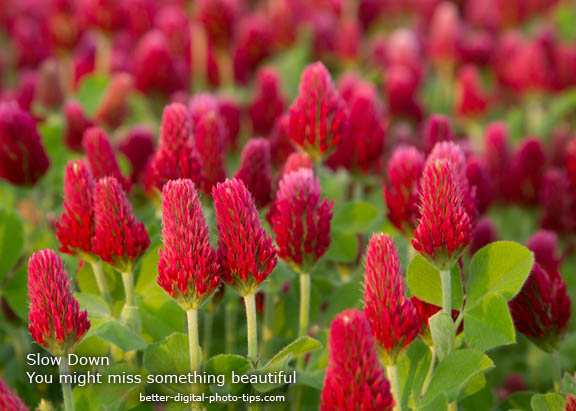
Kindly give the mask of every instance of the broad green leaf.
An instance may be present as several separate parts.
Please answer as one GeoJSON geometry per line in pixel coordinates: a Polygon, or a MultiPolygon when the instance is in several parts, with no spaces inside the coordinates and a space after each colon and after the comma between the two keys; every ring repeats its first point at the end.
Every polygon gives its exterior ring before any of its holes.
{"type": "Polygon", "coordinates": [[[562,380],[562,391],[566,394],[573,395],[571,396],[576,396],[576,382],[574,378],[570,373],[566,372],[562,380]]]}
{"type": "Polygon", "coordinates": [[[316,390],[321,391],[323,387],[324,383],[325,370],[317,370],[313,371],[298,371],[296,380],[299,385],[305,385],[309,387],[315,388],[316,390]]]}
{"type": "Polygon", "coordinates": [[[331,223],[331,226],[336,230],[353,234],[364,232],[374,225],[377,221],[379,217],[379,212],[372,204],[365,202],[348,202],[336,211],[331,223]]]}
{"type": "Polygon", "coordinates": [[[512,344],[516,342],[514,326],[506,300],[500,294],[489,294],[480,301],[471,309],[464,314],[464,333],[467,344],[471,347],[484,352],[495,347],[512,344]]]}
{"type": "Polygon", "coordinates": [[[533,411],[563,411],[565,408],[565,399],[561,395],[554,393],[548,393],[546,394],[537,394],[533,396],[531,402],[531,406],[533,411]]]}
{"type": "Polygon", "coordinates": [[[4,297],[11,308],[20,318],[26,320],[28,316],[29,305],[28,302],[27,273],[27,265],[22,265],[14,273],[9,280],[5,283],[1,293],[4,297]]]}
{"type": "Polygon", "coordinates": [[[110,314],[109,310],[105,302],[102,297],[97,295],[85,293],[75,293],[75,297],[79,303],[81,309],[85,309],[88,311],[90,318],[97,317],[108,317],[110,314]]]}
{"type": "MultiPolygon", "coordinates": [[[[188,341],[188,335],[181,333],[173,333],[160,342],[148,345],[144,352],[143,361],[144,368],[148,370],[150,374],[159,375],[186,374],[190,372],[190,357],[188,341]]],[[[192,388],[187,384],[164,384],[165,387],[176,392],[189,393],[192,388]]]]}
{"type": "Polygon", "coordinates": [[[15,213],[10,212],[6,210],[0,210],[0,283],[14,266],[20,257],[22,253],[24,245],[24,233],[22,221],[19,216],[15,213]]]}
{"type": "Polygon", "coordinates": [[[91,74],[84,77],[81,81],[77,95],[77,99],[89,117],[93,117],[95,114],[109,85],[109,78],[106,76],[98,74],[91,74]]]}
{"type": "Polygon", "coordinates": [[[301,336],[286,346],[275,355],[263,368],[264,369],[269,370],[284,369],[287,363],[292,359],[312,351],[317,350],[322,348],[322,344],[316,339],[306,336],[301,336]]]}
{"type": "Polygon", "coordinates": [[[326,253],[326,258],[332,261],[340,263],[351,263],[355,261],[358,255],[359,244],[358,243],[358,237],[354,234],[352,234],[334,230],[331,234],[331,241],[330,246],[326,253]]]}
{"type": "Polygon", "coordinates": [[[428,320],[435,350],[440,360],[444,359],[447,354],[453,351],[455,344],[455,326],[451,316],[441,311],[431,316],[428,320]]]}
{"type": "Polygon", "coordinates": [[[236,393],[243,390],[245,384],[231,384],[231,380],[233,371],[237,375],[246,373],[251,368],[250,361],[244,357],[238,355],[228,354],[220,354],[211,358],[206,362],[205,371],[207,374],[214,375],[218,378],[223,378],[217,376],[224,376],[225,384],[221,386],[218,384],[211,384],[210,389],[211,391],[222,395],[232,393],[236,393]]]}
{"type": "Polygon", "coordinates": [[[125,352],[142,349],[146,347],[146,343],[139,335],[116,320],[111,319],[102,323],[99,325],[90,329],[86,335],[87,336],[96,336],[104,340],[112,343],[119,347],[121,350],[125,352]]]}
{"type": "Polygon", "coordinates": [[[534,394],[533,392],[523,391],[514,393],[507,397],[501,404],[500,409],[504,410],[508,410],[512,409],[516,410],[531,411],[531,400],[534,394]]]}
{"type": "Polygon", "coordinates": [[[358,279],[358,281],[352,281],[342,284],[330,293],[330,297],[327,302],[326,310],[322,315],[328,325],[336,315],[346,309],[358,307],[361,303],[362,299],[363,286],[358,279]]]}
{"type": "Polygon", "coordinates": [[[494,364],[490,358],[481,352],[473,349],[465,349],[455,351],[449,354],[444,360],[440,361],[434,372],[429,386],[420,404],[422,406],[426,405],[433,401],[440,395],[444,395],[449,403],[455,401],[458,397],[459,393],[474,376],[494,367],[494,364]]]}
{"type": "MultiPolygon", "coordinates": [[[[442,288],[440,276],[440,272],[434,267],[421,255],[417,255],[412,261],[408,268],[406,280],[411,293],[420,299],[427,302],[438,306],[442,306],[442,288]]],[[[452,308],[457,310],[462,307],[462,285],[459,267],[456,263],[451,271],[452,308]]]]}
{"type": "Polygon", "coordinates": [[[425,379],[430,367],[431,357],[431,352],[429,346],[419,339],[415,339],[408,347],[398,363],[398,371],[403,409],[407,406],[414,408],[419,400],[425,379]]]}
{"type": "Polygon", "coordinates": [[[517,243],[508,241],[501,241],[492,243],[478,251],[472,259],[470,279],[467,292],[466,310],[468,311],[486,295],[492,293],[499,293],[507,300],[512,299],[520,290],[528,276],[534,264],[534,257],[532,252],[525,247],[517,243]]]}

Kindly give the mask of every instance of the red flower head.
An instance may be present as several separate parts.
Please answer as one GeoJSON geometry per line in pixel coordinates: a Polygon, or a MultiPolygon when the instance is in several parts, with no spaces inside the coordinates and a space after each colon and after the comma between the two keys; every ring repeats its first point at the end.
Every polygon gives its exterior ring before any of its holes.
{"type": "Polygon", "coordinates": [[[87,311],[80,312],[78,303],[74,297],[69,282],[67,273],[63,266],[62,260],[51,249],[45,249],[34,254],[30,257],[28,269],[28,293],[30,301],[29,322],[29,330],[35,341],[57,357],[73,351],[73,349],[90,327],[90,323],[87,318],[87,311]]]}
{"type": "Polygon", "coordinates": [[[566,399],[566,402],[565,411],[576,411],[576,399],[574,396],[570,395],[568,395],[566,399]]]}
{"type": "Polygon", "coordinates": [[[388,163],[387,172],[387,181],[383,182],[384,187],[383,191],[388,211],[388,219],[393,223],[396,228],[407,236],[411,237],[414,230],[417,225],[420,213],[417,205],[418,199],[418,181],[420,180],[424,167],[425,162],[424,155],[414,147],[403,146],[396,149],[388,163]]]}
{"type": "Polygon", "coordinates": [[[12,392],[0,377],[0,409],[14,411],[28,411],[28,409],[17,395],[12,392]]]}
{"type": "Polygon", "coordinates": [[[510,198],[514,201],[525,204],[537,204],[544,171],[548,161],[546,151],[541,141],[536,138],[528,138],[523,142],[512,160],[512,164],[507,185],[510,192],[510,198]]]}
{"type": "Polygon", "coordinates": [[[269,137],[271,145],[272,160],[274,165],[278,167],[282,165],[287,159],[289,155],[295,151],[293,144],[289,136],[289,124],[290,118],[288,114],[284,114],[276,119],[275,125],[269,137]]]}
{"type": "Polygon", "coordinates": [[[314,165],[311,157],[305,152],[298,151],[290,154],[281,169],[279,170],[277,178],[277,182],[280,182],[284,176],[292,172],[297,171],[301,169],[308,169],[313,170],[314,165]]]}
{"type": "Polygon", "coordinates": [[[347,310],[338,315],[331,323],[328,349],[329,354],[320,407],[322,411],[338,410],[347,411],[361,410],[372,411],[391,411],[394,406],[394,400],[390,390],[390,385],[386,377],[386,373],[379,361],[374,338],[371,333],[370,326],[364,314],[357,310],[347,310]]]}
{"type": "Polygon", "coordinates": [[[147,231],[143,223],[137,221],[133,214],[131,205],[117,180],[112,177],[106,177],[97,182],[94,192],[94,236],[92,242],[92,251],[104,261],[112,265],[122,273],[131,272],[137,260],[144,254],[150,243],[147,231]]]}
{"type": "Polygon", "coordinates": [[[129,108],[128,103],[128,97],[133,88],[134,81],[132,75],[122,72],[113,75],[109,85],[96,111],[95,117],[98,124],[102,124],[111,128],[115,128],[121,125],[128,113],[129,108]]]}
{"type": "Polygon", "coordinates": [[[60,251],[68,254],[87,253],[91,253],[92,249],[92,238],[94,230],[93,211],[93,193],[95,185],[93,177],[84,161],[80,160],[74,160],[67,164],[64,179],[64,199],[63,206],[64,210],[58,222],[56,222],[56,236],[61,244],[60,251]]]}
{"type": "Polygon", "coordinates": [[[262,61],[270,55],[273,38],[270,22],[264,14],[254,13],[254,14],[246,16],[239,22],[234,43],[233,60],[234,77],[236,81],[242,84],[246,84],[262,61]]]}
{"type": "Polygon", "coordinates": [[[432,61],[444,64],[449,63],[454,63],[458,56],[459,45],[462,35],[462,29],[457,7],[451,3],[446,1],[439,4],[433,15],[428,36],[428,53],[432,61]]]}
{"type": "Polygon", "coordinates": [[[420,184],[420,193],[419,204],[421,216],[412,241],[414,248],[441,270],[447,270],[451,267],[471,241],[472,233],[472,225],[463,202],[464,197],[460,181],[456,174],[453,164],[447,159],[439,159],[432,162],[427,161],[420,184]]]}
{"type": "Polygon", "coordinates": [[[566,170],[570,179],[572,186],[576,188],[576,133],[571,142],[566,146],[565,162],[566,170]]]}
{"type": "Polygon", "coordinates": [[[241,13],[240,0],[200,0],[197,4],[196,8],[197,18],[201,21],[208,36],[218,47],[224,47],[229,46],[233,38],[237,22],[241,13]]]}
{"type": "Polygon", "coordinates": [[[506,186],[506,177],[509,171],[512,154],[510,149],[507,129],[505,124],[497,122],[493,122],[486,128],[484,148],[486,164],[492,180],[497,195],[501,198],[505,196],[506,186]]]}
{"type": "MultiPolygon", "coordinates": [[[[226,129],[222,118],[219,113],[215,99],[212,108],[206,110],[194,118],[194,109],[192,109],[193,131],[196,149],[200,156],[202,162],[204,179],[204,184],[203,188],[206,193],[210,193],[215,184],[222,181],[226,178],[226,171],[224,161],[226,138],[226,129]]],[[[193,107],[194,101],[191,105],[193,107]]]]}
{"type": "Polygon", "coordinates": [[[335,152],[328,160],[328,164],[334,168],[341,166],[365,173],[372,171],[379,166],[383,153],[386,128],[387,124],[382,104],[379,99],[375,88],[369,84],[362,83],[357,85],[349,102],[350,113],[348,125],[341,142],[335,152]]]}
{"type": "Polygon", "coordinates": [[[277,118],[281,115],[284,110],[285,104],[285,98],[282,93],[280,85],[281,81],[279,73],[273,67],[264,67],[259,71],[257,79],[256,91],[249,106],[248,111],[251,120],[253,132],[257,135],[261,135],[266,136],[272,129],[277,118]]]}
{"type": "Polygon", "coordinates": [[[30,186],[35,184],[46,172],[50,166],[50,162],[43,145],[34,120],[29,114],[19,108],[16,103],[0,103],[0,178],[18,186],[30,186]]]}
{"type": "Polygon", "coordinates": [[[271,238],[263,228],[252,196],[243,183],[236,179],[228,179],[224,182],[216,184],[213,190],[213,196],[218,234],[218,254],[225,281],[233,287],[239,294],[243,296],[255,293],[261,284],[267,277],[276,265],[276,254],[271,238]]]}
{"type": "Polygon", "coordinates": [[[269,220],[275,233],[278,255],[287,262],[298,267],[305,272],[309,271],[320,257],[325,253],[330,244],[330,234],[333,202],[326,199],[321,200],[321,187],[318,179],[311,169],[305,168],[285,174],[280,182],[274,203],[270,211],[269,220]]]}
{"type": "Polygon", "coordinates": [[[422,145],[426,153],[429,154],[433,150],[437,143],[454,140],[450,118],[440,114],[434,114],[427,119],[422,130],[422,145]]]}
{"type": "Polygon", "coordinates": [[[527,246],[534,254],[535,259],[538,264],[547,271],[558,271],[562,259],[557,256],[558,238],[554,232],[545,230],[540,230],[532,235],[528,241],[527,246]]]}
{"type": "Polygon", "coordinates": [[[183,70],[176,58],[171,52],[168,42],[163,33],[157,30],[151,30],[145,36],[141,38],[134,53],[134,70],[135,84],[136,88],[144,93],[158,93],[166,97],[177,91],[186,89],[186,82],[183,70]]]}
{"type": "MultiPolygon", "coordinates": [[[[420,322],[420,336],[428,345],[432,345],[433,342],[429,326],[429,318],[441,310],[442,308],[433,304],[424,301],[417,298],[414,296],[409,299],[415,308],[420,322]]],[[[451,315],[453,321],[456,321],[460,313],[459,311],[453,309],[451,315]]],[[[461,324],[457,331],[459,335],[463,331],[463,324],[461,324]]]]}
{"type": "Polygon", "coordinates": [[[81,0],[78,5],[78,15],[81,22],[86,26],[90,28],[95,28],[107,32],[112,32],[120,29],[124,21],[124,14],[122,8],[122,3],[114,0],[81,0]]]}
{"type": "Polygon", "coordinates": [[[242,181],[254,197],[257,208],[262,208],[269,204],[271,197],[272,186],[270,144],[268,140],[264,138],[253,138],[247,143],[242,152],[241,159],[241,165],[234,177],[242,181]]]}
{"type": "Polygon", "coordinates": [[[232,97],[220,97],[218,100],[218,104],[219,112],[222,118],[226,128],[226,142],[229,147],[236,149],[237,147],[237,142],[240,131],[241,115],[241,108],[239,103],[232,97]]]}
{"type": "Polygon", "coordinates": [[[474,233],[470,244],[469,251],[470,255],[473,255],[482,248],[487,245],[498,240],[499,236],[496,228],[493,222],[488,217],[484,217],[478,221],[474,228],[474,233]]]}
{"type": "Polygon", "coordinates": [[[153,154],[155,149],[154,144],[154,138],[151,130],[144,126],[136,126],[131,130],[126,138],[119,143],[118,150],[129,160],[132,169],[131,178],[131,182],[134,183],[138,182],[145,169],[149,159],[153,154]]]}
{"type": "Polygon", "coordinates": [[[131,188],[131,184],[122,174],[115,153],[107,135],[100,127],[93,127],[85,131],[83,142],[83,147],[85,152],[88,165],[92,174],[96,180],[109,176],[114,178],[121,184],[123,189],[127,191],[131,188]]]}
{"type": "Polygon", "coordinates": [[[464,66],[459,70],[457,81],[457,92],[455,106],[456,114],[461,117],[472,118],[483,115],[488,110],[490,102],[489,98],[483,90],[478,71],[476,66],[464,66]]]}
{"type": "Polygon", "coordinates": [[[420,320],[413,304],[405,295],[403,279],[396,247],[389,236],[382,234],[376,234],[370,239],[366,253],[366,266],[364,299],[365,305],[364,312],[369,321],[374,335],[382,351],[386,356],[386,361],[391,364],[395,363],[401,353],[420,332],[420,320]]]}
{"type": "Polygon", "coordinates": [[[202,210],[202,206],[196,190],[192,181],[187,179],[171,180],[164,185],[162,196],[162,224],[163,249],[160,250],[160,258],[158,264],[158,284],[180,304],[186,309],[197,308],[207,299],[218,286],[220,279],[216,252],[210,243],[209,232],[202,210]]]}
{"type": "Polygon", "coordinates": [[[542,211],[542,217],[541,224],[542,228],[555,231],[559,233],[568,233],[572,231],[575,224],[573,212],[574,210],[574,202],[575,196],[569,179],[566,173],[562,169],[552,168],[543,175],[540,187],[539,197],[539,201],[542,211]]]}
{"type": "Polygon", "coordinates": [[[567,328],[571,311],[571,302],[566,290],[566,285],[559,270],[545,270],[536,262],[531,273],[520,292],[509,303],[511,313],[516,329],[545,351],[551,352],[556,349],[567,328]]]}
{"type": "Polygon", "coordinates": [[[329,73],[321,62],[316,62],[306,68],[302,75],[298,96],[290,108],[289,135],[292,141],[310,154],[316,161],[320,161],[324,155],[328,154],[336,148],[346,130],[348,122],[348,112],[346,105],[335,88],[329,73]]]}
{"type": "Polygon", "coordinates": [[[61,72],[58,64],[54,59],[49,59],[43,62],[38,71],[39,74],[35,94],[35,100],[40,103],[45,107],[51,109],[57,109],[62,105],[64,98],[64,92],[61,80],[61,72]]]}
{"type": "Polygon", "coordinates": [[[149,161],[143,176],[144,184],[148,193],[160,192],[167,181],[180,178],[190,179],[198,186],[203,185],[202,165],[192,139],[190,119],[188,109],[183,105],[176,102],[165,107],[163,112],[160,138],[157,150],[149,161]]]}
{"type": "Polygon", "coordinates": [[[77,102],[71,101],[66,104],[64,108],[64,113],[66,125],[66,129],[64,137],[64,142],[69,149],[74,151],[81,152],[82,148],[83,137],[86,130],[94,126],[94,122],[87,117],[81,105],[77,102]]]}
{"type": "Polygon", "coordinates": [[[470,186],[475,192],[477,199],[478,214],[483,214],[489,207],[493,200],[494,192],[493,182],[490,176],[488,168],[484,159],[475,155],[472,155],[467,158],[466,171],[466,175],[470,186]]]}
{"type": "Polygon", "coordinates": [[[458,179],[462,196],[462,204],[468,215],[471,224],[474,223],[478,215],[478,201],[476,193],[476,187],[471,187],[467,175],[467,166],[465,156],[463,151],[456,143],[450,142],[442,142],[435,145],[427,160],[427,163],[432,163],[440,159],[445,159],[449,161],[454,169],[455,175],[458,179]]]}
{"type": "Polygon", "coordinates": [[[417,94],[420,86],[420,80],[418,75],[410,68],[403,65],[393,65],[386,70],[384,82],[384,86],[387,103],[390,113],[394,116],[401,116],[410,118],[420,122],[423,115],[423,110],[418,100],[417,94]]]}

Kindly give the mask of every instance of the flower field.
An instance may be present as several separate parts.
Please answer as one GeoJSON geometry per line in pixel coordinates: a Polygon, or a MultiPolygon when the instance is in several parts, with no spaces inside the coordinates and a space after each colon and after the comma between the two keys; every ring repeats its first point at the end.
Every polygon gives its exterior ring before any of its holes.
{"type": "Polygon", "coordinates": [[[574,0],[45,0],[4,0],[0,6],[0,410],[269,410],[576,411],[576,328],[571,301],[576,295],[576,7],[574,0]]]}

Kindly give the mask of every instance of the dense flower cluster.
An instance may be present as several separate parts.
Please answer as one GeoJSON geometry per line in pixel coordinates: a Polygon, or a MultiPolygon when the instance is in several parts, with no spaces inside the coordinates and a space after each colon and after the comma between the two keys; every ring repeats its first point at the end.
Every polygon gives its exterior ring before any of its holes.
{"type": "Polygon", "coordinates": [[[27,411],[28,409],[17,395],[13,393],[0,377],[0,409],[6,410],[19,411],[27,411]]]}

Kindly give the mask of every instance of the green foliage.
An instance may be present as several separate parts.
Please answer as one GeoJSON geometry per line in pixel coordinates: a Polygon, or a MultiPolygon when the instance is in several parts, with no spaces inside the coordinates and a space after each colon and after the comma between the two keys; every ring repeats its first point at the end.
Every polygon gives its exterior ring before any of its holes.
{"type": "Polygon", "coordinates": [[[20,217],[16,213],[0,209],[0,283],[8,274],[15,265],[22,254],[24,245],[24,231],[22,221],[20,217]]]}
{"type": "Polygon", "coordinates": [[[537,394],[532,397],[531,402],[531,406],[533,411],[563,411],[565,408],[565,399],[558,394],[554,393],[548,393],[546,394],[537,394]]]}
{"type": "Polygon", "coordinates": [[[115,345],[125,352],[142,349],[146,347],[146,342],[137,334],[132,330],[128,328],[118,321],[113,319],[110,319],[97,325],[92,325],[85,337],[96,336],[115,345]]]}
{"type": "Polygon", "coordinates": [[[102,99],[105,94],[110,82],[109,77],[99,74],[90,74],[84,77],[81,82],[76,97],[79,102],[84,109],[86,114],[90,117],[94,116],[102,99]]]}
{"type": "Polygon", "coordinates": [[[222,387],[215,384],[210,385],[210,390],[221,395],[240,392],[244,390],[246,384],[231,384],[232,371],[236,374],[245,374],[251,367],[249,360],[242,356],[230,354],[220,354],[211,358],[206,362],[205,369],[205,373],[212,375],[224,375],[225,383],[222,387]]]}
{"type": "Polygon", "coordinates": [[[430,367],[430,362],[432,357],[430,349],[425,343],[418,339],[415,339],[406,350],[405,354],[401,358],[398,364],[398,372],[400,384],[400,389],[403,407],[409,406],[413,409],[419,401],[425,379],[430,367]]]}
{"type": "Polygon", "coordinates": [[[355,261],[358,255],[359,243],[357,235],[349,233],[333,230],[331,233],[331,243],[324,257],[332,261],[340,263],[351,263],[355,261]]]}
{"type": "Polygon", "coordinates": [[[371,203],[356,201],[346,203],[336,211],[331,223],[332,228],[336,230],[352,234],[364,232],[373,226],[378,220],[380,216],[378,211],[371,203]]]}
{"type": "Polygon", "coordinates": [[[451,316],[441,311],[430,317],[428,321],[432,337],[434,347],[438,357],[441,360],[445,358],[449,353],[453,351],[455,344],[455,326],[451,316]]]}

